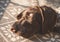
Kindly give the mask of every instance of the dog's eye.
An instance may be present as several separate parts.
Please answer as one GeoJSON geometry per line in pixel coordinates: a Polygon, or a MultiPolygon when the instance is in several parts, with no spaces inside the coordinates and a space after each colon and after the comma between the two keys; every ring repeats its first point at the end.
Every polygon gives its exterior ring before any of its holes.
{"type": "Polygon", "coordinates": [[[30,13],[28,11],[27,13],[28,17],[30,13]]]}

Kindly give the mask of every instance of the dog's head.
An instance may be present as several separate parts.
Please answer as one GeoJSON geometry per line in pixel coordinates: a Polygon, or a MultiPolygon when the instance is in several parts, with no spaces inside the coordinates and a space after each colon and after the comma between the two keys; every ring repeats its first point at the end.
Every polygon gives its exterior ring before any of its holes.
{"type": "Polygon", "coordinates": [[[42,21],[41,22],[42,19],[40,14],[42,13],[39,12],[39,8],[37,7],[30,7],[28,8],[22,12],[17,16],[18,21],[16,21],[13,25],[11,30],[16,33],[18,33],[20,35],[25,36],[29,36],[33,35],[33,34],[38,32],[38,30],[39,32],[41,27],[42,21]]]}

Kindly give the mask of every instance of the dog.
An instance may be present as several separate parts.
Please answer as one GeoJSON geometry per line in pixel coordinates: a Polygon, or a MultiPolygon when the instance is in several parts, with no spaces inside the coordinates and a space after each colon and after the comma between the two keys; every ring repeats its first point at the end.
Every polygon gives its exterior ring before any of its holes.
{"type": "Polygon", "coordinates": [[[52,29],[53,31],[53,28],[56,23],[57,18],[57,14],[54,9],[50,8],[52,7],[44,6],[35,6],[33,7],[29,7],[21,12],[18,16],[17,14],[17,20],[19,20],[15,22],[12,26],[11,31],[15,33],[24,37],[29,37],[37,33],[41,33],[42,34],[50,32],[52,29]]]}

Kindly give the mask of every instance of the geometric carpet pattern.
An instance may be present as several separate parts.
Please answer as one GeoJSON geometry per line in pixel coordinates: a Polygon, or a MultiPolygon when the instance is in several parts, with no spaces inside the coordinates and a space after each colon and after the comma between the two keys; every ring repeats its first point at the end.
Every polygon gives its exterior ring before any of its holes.
{"type": "Polygon", "coordinates": [[[24,37],[18,36],[12,33],[10,30],[10,29],[12,25],[16,21],[16,17],[19,13],[29,6],[29,3],[24,1],[24,0],[19,0],[17,1],[15,0],[13,1],[13,0],[0,0],[0,42],[60,42],[60,34],[57,33],[49,33],[50,34],[40,35],[40,34],[35,34],[35,35],[33,35],[32,37],[29,38],[23,38],[24,37]],[[26,5],[25,7],[24,5],[26,5]],[[19,1],[20,1],[20,2],[19,1]],[[24,3],[24,4],[23,4],[24,3]]]}

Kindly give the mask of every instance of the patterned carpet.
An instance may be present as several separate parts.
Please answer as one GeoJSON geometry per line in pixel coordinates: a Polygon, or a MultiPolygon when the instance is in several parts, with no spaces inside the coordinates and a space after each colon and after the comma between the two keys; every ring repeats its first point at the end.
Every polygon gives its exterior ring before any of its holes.
{"type": "MultiPolygon", "coordinates": [[[[21,0],[15,1],[17,0],[12,1],[14,0],[0,0],[0,42],[60,42],[60,34],[58,33],[51,33],[43,35],[37,34],[29,38],[24,38],[20,36],[18,36],[14,34],[10,31],[10,29],[12,25],[16,20],[16,16],[22,11],[29,6],[29,2],[27,1],[21,0]]],[[[59,25],[60,27],[60,24],[59,25]]]]}

